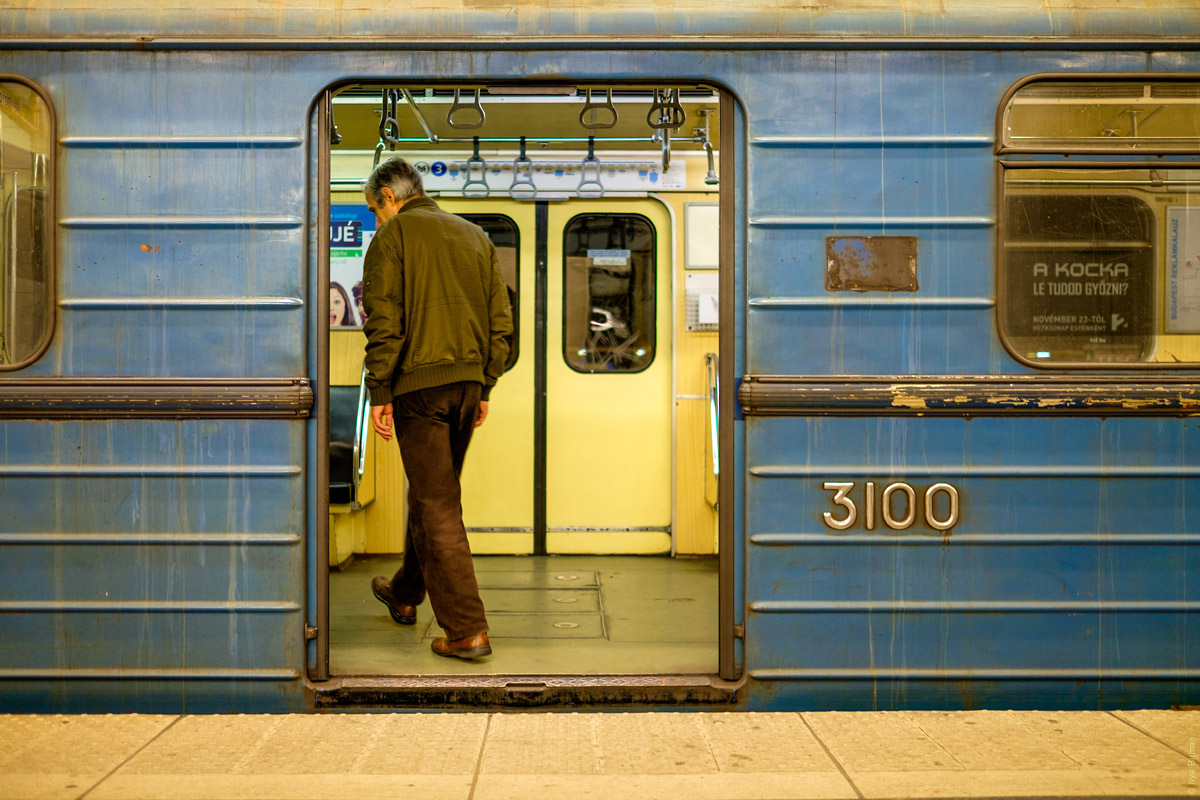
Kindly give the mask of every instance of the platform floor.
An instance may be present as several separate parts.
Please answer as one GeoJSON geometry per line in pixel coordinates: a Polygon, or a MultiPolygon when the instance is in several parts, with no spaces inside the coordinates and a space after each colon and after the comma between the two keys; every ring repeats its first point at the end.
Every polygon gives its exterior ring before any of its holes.
{"type": "Polygon", "coordinates": [[[754,713],[388,713],[384,714],[0,716],[0,799],[158,800],[226,799],[435,798],[442,800],[731,800],[811,798],[882,798],[1189,797],[1197,791],[1196,743],[1200,733],[1200,711],[1149,710],[1110,712],[1035,712],[1031,711],[754,713]]]}
{"type": "Polygon", "coordinates": [[[493,656],[471,662],[434,656],[429,648],[434,637],[442,635],[427,602],[420,606],[415,626],[397,626],[371,592],[370,581],[374,575],[392,576],[402,561],[396,557],[360,558],[343,570],[330,573],[330,666],[332,675],[501,674],[511,675],[634,674],[716,674],[718,667],[718,560],[628,556],[476,556],[476,573],[489,622],[493,656]]]}

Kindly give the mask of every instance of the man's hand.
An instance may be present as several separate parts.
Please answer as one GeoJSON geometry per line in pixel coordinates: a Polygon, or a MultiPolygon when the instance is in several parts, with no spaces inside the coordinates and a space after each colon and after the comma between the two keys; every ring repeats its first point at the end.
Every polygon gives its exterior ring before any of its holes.
{"type": "Polygon", "coordinates": [[[474,427],[478,427],[483,424],[488,414],[488,401],[481,401],[479,403],[477,415],[474,423],[474,427]]]}
{"type": "Polygon", "coordinates": [[[390,440],[392,437],[392,426],[393,408],[391,403],[375,406],[371,406],[371,418],[374,429],[379,436],[385,440],[390,440]]]}

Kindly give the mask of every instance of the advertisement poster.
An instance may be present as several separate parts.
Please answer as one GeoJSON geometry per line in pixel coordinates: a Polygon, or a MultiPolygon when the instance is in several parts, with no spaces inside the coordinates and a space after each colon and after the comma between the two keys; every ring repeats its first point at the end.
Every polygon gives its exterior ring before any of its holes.
{"type": "Polygon", "coordinates": [[[364,204],[335,204],[331,206],[330,249],[330,327],[360,327],[365,320],[361,302],[363,263],[366,250],[376,230],[375,217],[364,204]]]}
{"type": "Polygon", "coordinates": [[[1167,208],[1166,252],[1166,267],[1168,276],[1166,306],[1166,333],[1200,333],[1200,208],[1174,206],[1167,208]]]}

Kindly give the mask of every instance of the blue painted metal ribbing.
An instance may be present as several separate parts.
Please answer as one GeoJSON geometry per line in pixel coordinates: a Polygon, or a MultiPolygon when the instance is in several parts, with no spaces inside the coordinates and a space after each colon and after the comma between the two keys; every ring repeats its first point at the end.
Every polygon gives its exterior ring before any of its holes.
{"type": "Polygon", "coordinates": [[[990,298],[974,297],[933,297],[882,295],[863,296],[859,295],[836,295],[831,297],[822,296],[780,297],[754,297],[749,299],[747,303],[751,308],[768,309],[817,308],[826,309],[842,307],[867,307],[873,310],[886,310],[891,309],[902,310],[919,308],[974,309],[987,309],[995,306],[995,300],[990,298]]]}
{"type": "Polygon", "coordinates": [[[844,147],[991,147],[995,140],[989,135],[952,135],[902,134],[896,135],[771,135],[751,137],[750,142],[753,146],[764,148],[809,148],[844,147]]]}
{"type": "Polygon", "coordinates": [[[127,216],[103,216],[67,217],[60,220],[60,225],[65,228],[80,229],[111,228],[180,228],[237,229],[242,228],[265,229],[293,229],[303,227],[303,222],[300,217],[287,215],[237,216],[167,216],[131,215],[127,216]]]}
{"type": "Polygon", "coordinates": [[[1180,668],[1149,669],[1141,668],[1061,668],[1057,669],[955,668],[924,668],[880,667],[876,668],[830,668],[804,669],[768,668],[751,670],[749,675],[758,681],[771,681],[862,680],[870,682],[882,680],[946,681],[1063,680],[1114,681],[1129,680],[1195,680],[1200,678],[1200,669],[1180,668]]]}
{"type": "Polygon", "coordinates": [[[748,472],[755,477],[768,478],[787,478],[821,476],[830,479],[842,475],[880,475],[935,478],[942,477],[1074,478],[1078,477],[1101,478],[1112,480],[1146,478],[1187,478],[1200,477],[1200,466],[1163,464],[1157,465],[1121,464],[1088,465],[1076,464],[1050,465],[968,465],[947,463],[942,465],[866,464],[835,464],[763,466],[751,467],[748,472]]]}
{"type": "Polygon", "coordinates": [[[64,308],[81,309],[167,308],[259,308],[263,309],[298,308],[304,306],[303,299],[291,297],[200,298],[111,297],[109,298],[64,298],[59,300],[59,306],[64,308]]]}
{"type": "Polygon", "coordinates": [[[996,601],[980,600],[965,601],[885,600],[843,601],[753,601],[749,606],[753,612],[769,614],[826,613],[956,613],[1032,613],[1061,612],[1074,613],[1151,612],[1189,612],[1200,611],[1200,601],[1051,601],[1029,600],[996,601]]]}
{"type": "Polygon", "coordinates": [[[160,612],[178,613],[201,612],[242,613],[284,613],[298,611],[300,607],[299,603],[287,601],[120,601],[55,600],[51,601],[0,601],[0,612],[19,613],[45,612],[50,613],[77,612],[115,613],[160,612]]]}
{"type": "Polygon", "coordinates": [[[297,534],[265,533],[180,533],[176,532],[146,533],[0,533],[0,544],[60,545],[83,545],[106,544],[129,545],[162,545],[167,546],[190,545],[295,545],[300,543],[301,537],[297,534]]]}
{"type": "Polygon", "coordinates": [[[749,221],[751,226],[766,228],[810,228],[829,229],[864,228],[878,229],[899,228],[983,228],[995,226],[995,219],[987,216],[873,216],[851,215],[807,216],[792,216],[772,215],[751,217],[749,221]]]}
{"type": "Polygon", "coordinates": [[[90,680],[94,679],[131,681],[144,680],[219,680],[286,681],[299,679],[302,674],[296,669],[241,669],[233,668],[157,669],[116,667],[116,668],[0,669],[0,680],[90,680]]]}
{"type": "Polygon", "coordinates": [[[1005,545],[1022,546],[1045,545],[1111,545],[1200,544],[1200,534],[1176,533],[1025,533],[1021,532],[1003,533],[918,533],[903,531],[881,531],[875,534],[805,533],[759,533],[749,536],[751,545],[770,547],[843,545],[848,546],[906,546],[957,547],[975,545],[1005,545]]]}
{"type": "Polygon", "coordinates": [[[295,476],[301,473],[300,466],[282,465],[180,465],[117,464],[107,465],[88,464],[72,465],[28,465],[0,464],[0,476],[16,477],[51,476],[76,477],[88,476],[99,477],[131,476],[136,477],[229,477],[233,476],[264,477],[295,476]]]}
{"type": "Polygon", "coordinates": [[[102,136],[90,135],[61,136],[60,143],[67,148],[167,148],[202,149],[271,149],[301,147],[305,142],[302,138],[294,136],[232,136],[212,135],[200,136],[178,135],[154,136],[130,135],[102,136]]]}

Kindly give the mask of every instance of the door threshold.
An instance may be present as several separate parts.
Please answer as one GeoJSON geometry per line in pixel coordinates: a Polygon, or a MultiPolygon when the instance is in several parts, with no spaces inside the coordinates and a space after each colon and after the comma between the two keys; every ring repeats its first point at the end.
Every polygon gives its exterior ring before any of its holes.
{"type": "Polygon", "coordinates": [[[442,676],[353,676],[337,677],[315,686],[315,704],[318,709],[343,710],[379,708],[481,710],[493,709],[594,710],[626,709],[631,710],[733,710],[738,703],[737,684],[708,675],[614,675],[556,676],[504,675],[442,676]]]}

